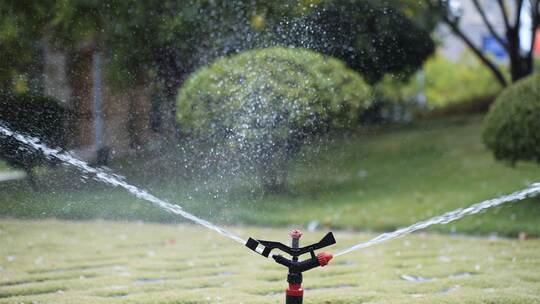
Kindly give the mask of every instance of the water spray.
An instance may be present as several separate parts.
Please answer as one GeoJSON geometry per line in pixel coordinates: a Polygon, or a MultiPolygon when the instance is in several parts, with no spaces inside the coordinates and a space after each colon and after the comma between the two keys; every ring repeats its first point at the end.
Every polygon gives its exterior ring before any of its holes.
{"type": "Polygon", "coordinates": [[[487,200],[472,205],[466,208],[460,208],[426,220],[418,222],[412,225],[396,230],[392,232],[384,233],[368,241],[360,243],[346,249],[342,250],[335,254],[336,257],[361,249],[365,248],[393,239],[412,233],[418,230],[424,229],[432,225],[439,224],[447,224],[468,215],[476,214],[486,209],[504,204],[510,202],[520,201],[540,194],[540,183],[534,183],[523,189],[510,194],[487,200]]]}
{"type": "Polygon", "coordinates": [[[42,152],[47,158],[55,158],[65,163],[73,166],[83,173],[92,174],[94,179],[115,187],[121,187],[138,198],[145,200],[154,204],[168,212],[179,215],[186,219],[203,226],[239,243],[243,245],[246,241],[234,233],[196,216],[184,210],[181,206],[170,203],[153,195],[147,191],[127,182],[120,176],[108,172],[100,168],[95,168],[83,161],[69,154],[64,152],[59,149],[51,148],[41,143],[39,139],[31,136],[23,135],[12,130],[5,126],[0,121],[0,136],[12,137],[29,147],[42,152]]]}
{"type": "Polygon", "coordinates": [[[320,249],[335,244],[336,242],[332,232],[327,233],[319,242],[306,246],[300,248],[300,238],[303,234],[298,230],[292,230],[289,235],[291,236],[291,247],[279,242],[250,239],[246,243],[247,247],[265,257],[268,257],[273,249],[278,249],[290,255],[293,258],[289,259],[279,254],[273,254],[272,257],[275,262],[288,268],[287,282],[289,284],[286,290],[286,304],[302,304],[304,291],[301,286],[303,278],[302,273],[317,267],[325,267],[333,257],[330,253],[322,252],[316,255],[315,250],[320,249]],[[310,253],[310,258],[299,262],[299,256],[310,253]]]}

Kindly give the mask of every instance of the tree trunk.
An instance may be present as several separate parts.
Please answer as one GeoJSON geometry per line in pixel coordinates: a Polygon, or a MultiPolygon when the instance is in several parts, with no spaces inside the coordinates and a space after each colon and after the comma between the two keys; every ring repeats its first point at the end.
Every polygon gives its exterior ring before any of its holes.
{"type": "Polygon", "coordinates": [[[93,50],[83,49],[85,50],[74,50],[68,54],[67,70],[71,93],[69,101],[72,115],[70,121],[70,146],[76,148],[81,148],[90,147],[94,144],[93,123],[92,103],[91,94],[92,83],[91,74],[91,67],[93,50]]]}
{"type": "Polygon", "coordinates": [[[532,73],[533,67],[533,63],[532,58],[529,58],[528,54],[522,52],[520,48],[519,30],[514,28],[507,29],[508,50],[510,62],[510,70],[512,81],[512,83],[532,73]]]}
{"type": "Polygon", "coordinates": [[[285,192],[287,188],[286,184],[287,176],[287,171],[286,166],[281,164],[269,163],[261,163],[259,169],[259,176],[264,193],[281,193],[285,192]]]}
{"type": "Polygon", "coordinates": [[[159,133],[171,136],[177,136],[176,113],[176,97],[178,89],[183,82],[187,73],[182,63],[177,58],[177,52],[175,48],[170,46],[165,46],[154,51],[156,56],[155,60],[157,64],[158,72],[158,76],[162,85],[162,93],[153,101],[151,112],[152,129],[159,133]]]}
{"type": "Polygon", "coordinates": [[[282,193],[286,191],[287,187],[288,163],[289,155],[290,155],[284,143],[276,142],[274,146],[266,151],[258,152],[266,156],[257,160],[258,173],[258,177],[265,193],[282,193]]]}

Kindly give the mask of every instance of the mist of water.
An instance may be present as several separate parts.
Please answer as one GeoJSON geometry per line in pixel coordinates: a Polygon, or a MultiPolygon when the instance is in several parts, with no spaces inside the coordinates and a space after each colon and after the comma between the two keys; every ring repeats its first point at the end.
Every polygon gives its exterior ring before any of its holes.
{"type": "Polygon", "coordinates": [[[179,215],[197,224],[201,225],[237,242],[243,244],[247,242],[232,232],[227,230],[185,211],[178,205],[172,204],[153,195],[145,190],[128,183],[120,176],[109,173],[102,169],[92,167],[85,162],[67,153],[60,151],[59,149],[51,148],[41,143],[38,138],[25,135],[13,131],[9,128],[0,124],[0,133],[5,136],[14,138],[29,147],[41,151],[47,158],[55,158],[65,163],[72,165],[80,171],[84,173],[93,175],[93,178],[106,184],[116,187],[121,187],[138,198],[145,200],[154,204],[164,210],[171,213],[179,215]]]}
{"type": "MultiPolygon", "coordinates": [[[[0,124],[0,133],[8,137],[12,137],[29,147],[40,151],[49,158],[55,158],[65,163],[72,165],[80,171],[87,174],[92,174],[96,180],[115,187],[121,187],[138,198],[148,201],[171,213],[179,215],[195,223],[203,226],[241,244],[245,244],[246,241],[232,232],[227,230],[185,211],[178,205],[172,204],[153,195],[145,190],[130,184],[125,181],[123,177],[107,172],[100,168],[95,168],[69,154],[43,144],[36,138],[18,133],[0,124]]],[[[540,183],[535,183],[530,186],[510,194],[487,200],[470,206],[466,208],[460,208],[443,214],[388,233],[384,233],[372,239],[337,252],[334,256],[340,256],[361,249],[365,248],[409,234],[436,224],[446,224],[459,219],[467,215],[471,215],[476,214],[486,209],[504,204],[509,202],[520,201],[530,197],[537,196],[540,192],[540,183]]]]}
{"type": "Polygon", "coordinates": [[[485,209],[501,205],[505,203],[524,200],[524,199],[538,195],[540,192],[540,183],[535,183],[528,187],[510,194],[487,200],[470,206],[471,207],[457,209],[435,217],[422,221],[416,223],[410,226],[396,230],[397,231],[382,234],[368,241],[363,242],[338,252],[333,256],[340,256],[354,251],[372,246],[390,240],[400,237],[436,224],[445,224],[459,219],[467,215],[477,214],[485,209]]]}

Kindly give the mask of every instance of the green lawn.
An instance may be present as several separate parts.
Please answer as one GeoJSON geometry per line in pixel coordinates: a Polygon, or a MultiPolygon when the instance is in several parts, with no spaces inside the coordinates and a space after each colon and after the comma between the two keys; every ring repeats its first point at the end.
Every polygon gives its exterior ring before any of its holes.
{"type": "MultiPolygon", "coordinates": [[[[260,197],[257,191],[250,193],[252,184],[218,175],[221,171],[206,168],[204,179],[197,168],[204,164],[204,157],[190,152],[148,152],[134,159],[128,159],[111,165],[114,171],[126,175],[128,180],[147,188],[159,196],[180,204],[187,210],[214,221],[231,225],[244,224],[282,227],[288,225],[304,227],[311,221],[318,221],[320,226],[344,229],[383,231],[410,224],[422,219],[519,189],[540,179],[540,167],[532,163],[519,163],[515,168],[496,161],[482,144],[480,138],[481,117],[474,116],[417,122],[406,126],[392,126],[365,129],[357,132],[332,136],[308,147],[294,160],[290,175],[289,194],[260,197]]],[[[70,219],[129,219],[165,222],[181,222],[178,218],[164,212],[146,202],[139,201],[121,190],[104,187],[65,168],[38,177],[40,189],[36,191],[30,190],[26,181],[0,183],[0,215],[7,217],[54,217],[70,219]]],[[[447,232],[481,234],[497,233],[501,235],[516,236],[521,230],[533,235],[540,235],[540,199],[531,200],[503,206],[449,225],[436,227],[438,231],[447,232]]]]}
{"type": "MultiPolygon", "coordinates": [[[[286,285],[286,269],[238,244],[223,238],[214,233],[192,225],[167,225],[132,223],[92,222],[0,220],[0,303],[168,303],[172,304],[227,303],[283,303],[283,292],[286,285]]],[[[368,303],[540,303],[540,240],[523,241],[503,239],[482,239],[459,236],[455,237],[425,234],[416,234],[333,259],[325,268],[311,270],[304,275],[305,303],[347,304],[368,303]]],[[[231,227],[244,237],[251,236],[287,241],[287,231],[282,229],[231,227]]],[[[338,242],[330,252],[373,236],[362,233],[336,232],[338,242]]],[[[303,242],[314,241],[326,232],[317,231],[303,235],[303,242]]]]}
{"type": "Polygon", "coordinates": [[[13,169],[9,167],[6,162],[5,162],[1,160],[0,161],[0,172],[5,171],[10,171],[13,169]]]}

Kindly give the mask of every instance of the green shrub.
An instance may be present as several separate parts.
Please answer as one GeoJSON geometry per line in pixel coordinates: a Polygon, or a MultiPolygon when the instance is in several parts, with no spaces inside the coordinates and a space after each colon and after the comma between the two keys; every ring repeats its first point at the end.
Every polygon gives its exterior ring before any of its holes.
{"type": "MultiPolygon", "coordinates": [[[[0,95],[0,123],[4,124],[16,131],[39,138],[41,142],[54,147],[65,147],[66,142],[65,131],[65,123],[67,116],[67,111],[58,101],[52,98],[33,94],[13,94],[9,93],[0,95]]],[[[35,166],[45,163],[47,160],[40,152],[30,150],[15,139],[6,137],[0,136],[0,156],[13,166],[23,168],[31,176],[31,169],[35,166]]]]}
{"type": "Polygon", "coordinates": [[[425,94],[427,103],[429,107],[434,108],[446,105],[452,103],[457,103],[476,99],[487,96],[494,96],[502,89],[489,70],[485,67],[470,53],[465,53],[458,62],[454,62],[439,55],[433,57],[427,61],[423,68],[425,77],[425,94]]]}
{"type": "Polygon", "coordinates": [[[536,73],[517,82],[503,91],[492,106],[488,114],[485,119],[483,129],[483,139],[485,143],[494,153],[497,159],[507,160],[513,163],[519,160],[532,160],[540,163],[540,73],[536,73]]]}
{"type": "Polygon", "coordinates": [[[358,74],[345,66],[344,62],[304,49],[270,48],[249,51],[230,57],[223,58],[193,74],[180,89],[177,99],[177,120],[182,133],[197,138],[204,138],[238,155],[242,155],[249,164],[260,168],[258,173],[263,186],[268,190],[276,190],[282,187],[285,178],[287,158],[294,153],[308,140],[333,128],[343,128],[356,123],[359,114],[370,105],[370,89],[358,74]]]}
{"type": "Polygon", "coordinates": [[[491,97],[495,96],[503,89],[500,85],[494,78],[489,70],[485,67],[470,53],[465,53],[456,63],[439,54],[428,59],[423,66],[421,74],[404,79],[398,75],[386,75],[376,86],[376,91],[387,99],[394,102],[405,103],[413,101],[422,93],[425,97],[425,100],[428,110],[449,106],[451,104],[467,103],[485,99],[491,97]]]}

